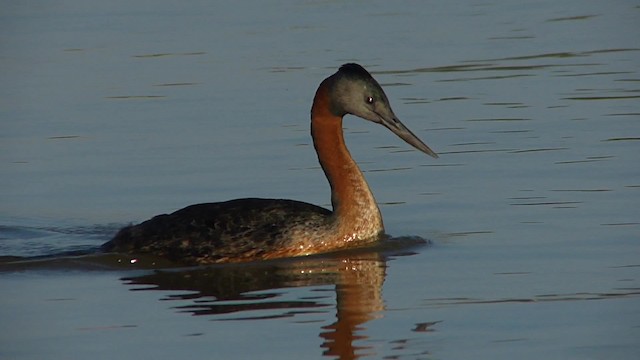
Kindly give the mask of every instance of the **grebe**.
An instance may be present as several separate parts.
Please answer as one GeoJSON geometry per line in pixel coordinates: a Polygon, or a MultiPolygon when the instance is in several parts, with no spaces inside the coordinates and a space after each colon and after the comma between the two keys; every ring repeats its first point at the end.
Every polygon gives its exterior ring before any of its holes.
{"type": "Polygon", "coordinates": [[[307,203],[292,200],[249,198],[213,203],[191,205],[171,214],[159,215],[137,225],[128,226],[120,230],[115,237],[102,246],[103,251],[136,254],[152,254],[185,264],[205,264],[250,261],[315,254],[362,246],[380,240],[384,235],[383,221],[374,197],[362,173],[345,146],[342,124],[343,116],[350,114],[383,125],[415,148],[435,158],[437,154],[400,122],[393,112],[386,95],[377,81],[360,64],[343,64],[338,71],[321,82],[314,97],[311,113],[311,133],[318,159],[331,187],[331,200],[333,211],[307,203]]]}

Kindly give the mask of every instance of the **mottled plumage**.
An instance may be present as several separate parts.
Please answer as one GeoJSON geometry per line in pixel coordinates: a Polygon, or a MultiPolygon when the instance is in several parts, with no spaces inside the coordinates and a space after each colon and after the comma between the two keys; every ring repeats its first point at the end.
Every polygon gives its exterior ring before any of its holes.
{"type": "Polygon", "coordinates": [[[314,228],[324,228],[329,222],[331,211],[311,204],[292,200],[247,198],[215,203],[207,203],[192,205],[170,214],[159,215],[140,224],[126,227],[120,230],[113,240],[103,245],[103,249],[107,251],[150,253],[168,258],[175,261],[189,263],[210,263],[247,260],[266,257],[271,253],[281,251],[286,245],[282,240],[288,238],[287,233],[299,227],[314,228]]]}

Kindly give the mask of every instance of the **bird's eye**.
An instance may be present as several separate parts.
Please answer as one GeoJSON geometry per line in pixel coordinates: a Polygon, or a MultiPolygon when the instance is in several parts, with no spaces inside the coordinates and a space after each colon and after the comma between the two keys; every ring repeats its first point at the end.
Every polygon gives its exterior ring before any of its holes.
{"type": "Polygon", "coordinates": [[[369,104],[373,104],[374,102],[374,98],[370,96],[368,97],[366,97],[366,102],[369,104]]]}

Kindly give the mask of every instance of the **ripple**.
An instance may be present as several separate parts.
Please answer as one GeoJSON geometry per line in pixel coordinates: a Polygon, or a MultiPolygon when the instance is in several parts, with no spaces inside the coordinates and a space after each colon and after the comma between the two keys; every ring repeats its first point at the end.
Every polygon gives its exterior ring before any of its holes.
{"type": "Polygon", "coordinates": [[[597,293],[589,292],[562,294],[542,294],[531,297],[517,298],[500,298],[492,299],[470,298],[461,297],[447,298],[441,298],[423,299],[424,306],[460,305],[481,304],[516,303],[530,303],[547,302],[570,301],[598,300],[616,298],[635,297],[640,295],[640,288],[622,288],[615,292],[597,293]]]}
{"type": "Polygon", "coordinates": [[[581,16],[576,16],[564,17],[554,18],[546,20],[546,22],[556,22],[569,21],[584,20],[592,18],[599,16],[600,15],[579,15],[581,16]]]}

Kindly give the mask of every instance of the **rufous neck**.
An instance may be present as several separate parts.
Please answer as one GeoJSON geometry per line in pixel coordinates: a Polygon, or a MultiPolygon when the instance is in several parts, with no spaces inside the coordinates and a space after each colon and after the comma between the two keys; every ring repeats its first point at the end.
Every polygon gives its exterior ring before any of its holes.
{"type": "Polygon", "coordinates": [[[382,226],[381,216],[373,195],[362,173],[350,154],[345,144],[342,126],[342,116],[332,114],[327,86],[321,86],[315,96],[311,113],[311,133],[320,164],[331,186],[332,204],[335,217],[344,219],[349,218],[349,221],[361,221],[359,219],[369,219],[369,221],[379,222],[380,229],[382,226]]]}

